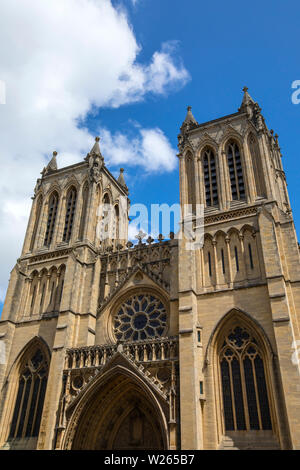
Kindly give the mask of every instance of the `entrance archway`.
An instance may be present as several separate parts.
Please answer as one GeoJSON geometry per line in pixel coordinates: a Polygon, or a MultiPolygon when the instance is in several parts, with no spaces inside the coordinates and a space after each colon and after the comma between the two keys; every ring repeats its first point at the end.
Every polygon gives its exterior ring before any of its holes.
{"type": "Polygon", "coordinates": [[[163,411],[156,397],[146,384],[143,384],[141,379],[128,371],[115,370],[113,374],[106,373],[104,378],[99,377],[99,383],[93,384],[92,390],[84,395],[70,418],[69,434],[65,442],[65,448],[80,450],[160,450],[168,448],[167,426],[163,411]]]}

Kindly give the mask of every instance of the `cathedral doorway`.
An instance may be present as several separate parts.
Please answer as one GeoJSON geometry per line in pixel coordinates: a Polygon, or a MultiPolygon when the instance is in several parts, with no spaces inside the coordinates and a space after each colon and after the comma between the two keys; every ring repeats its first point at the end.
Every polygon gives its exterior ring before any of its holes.
{"type": "Polygon", "coordinates": [[[163,411],[156,398],[147,385],[143,386],[130,377],[122,374],[114,374],[113,378],[98,387],[94,387],[93,393],[88,393],[71,418],[72,423],[69,429],[74,429],[73,435],[66,436],[65,448],[80,450],[160,450],[168,448],[167,426],[163,411]]]}
{"type": "Polygon", "coordinates": [[[112,443],[112,449],[119,450],[129,450],[133,449],[138,450],[150,450],[161,449],[160,438],[159,434],[156,429],[155,422],[145,415],[142,409],[135,405],[132,410],[128,413],[126,417],[117,424],[118,429],[112,443]]]}

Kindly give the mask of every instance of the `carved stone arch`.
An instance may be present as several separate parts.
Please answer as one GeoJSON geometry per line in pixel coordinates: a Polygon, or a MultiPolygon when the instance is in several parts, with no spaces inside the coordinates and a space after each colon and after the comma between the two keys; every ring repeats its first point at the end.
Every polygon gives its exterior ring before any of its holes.
{"type": "Polygon", "coordinates": [[[37,276],[39,275],[39,271],[36,269],[33,270],[33,271],[29,273],[29,278],[32,279],[37,276]]]}
{"type": "Polygon", "coordinates": [[[248,121],[247,125],[244,130],[243,132],[243,136],[245,143],[252,132],[256,137],[257,135],[257,131],[254,125],[251,121],[248,121]]]}
{"type": "Polygon", "coordinates": [[[49,201],[49,199],[54,192],[56,192],[58,195],[59,200],[62,195],[62,189],[58,181],[54,181],[50,186],[46,192],[44,200],[44,202],[48,203],[49,201]]]}
{"type": "Polygon", "coordinates": [[[24,359],[32,352],[34,352],[35,349],[42,348],[47,358],[48,365],[50,365],[51,354],[50,349],[48,344],[44,338],[38,335],[36,335],[27,343],[20,349],[15,358],[10,368],[8,373],[6,382],[10,380],[11,373],[14,373],[14,369],[20,367],[24,359]]]}
{"type": "Polygon", "coordinates": [[[106,187],[103,191],[102,197],[102,201],[104,201],[105,196],[107,195],[109,199],[109,203],[112,204],[113,204],[113,198],[112,191],[110,187],[106,186],[106,187]]]}
{"type": "MultiPolygon", "coordinates": [[[[17,394],[19,394],[19,385],[20,375],[30,360],[39,350],[44,357],[42,364],[47,367],[46,376],[46,380],[48,375],[51,357],[50,349],[46,341],[40,336],[35,336],[19,350],[9,370],[1,392],[3,400],[1,412],[0,435],[0,442],[6,442],[11,431],[12,421],[15,414],[15,409],[17,401],[17,394]]],[[[43,360],[40,357],[39,355],[39,360],[43,360]]]]}
{"type": "Polygon", "coordinates": [[[205,232],[204,235],[204,242],[207,238],[207,240],[213,241],[214,235],[210,233],[205,232]]]}
{"type": "Polygon", "coordinates": [[[43,274],[47,275],[48,273],[48,269],[45,267],[43,267],[39,273],[40,277],[41,276],[45,275],[43,274]]]}
{"type": "Polygon", "coordinates": [[[190,153],[191,155],[194,160],[195,156],[195,153],[193,147],[191,145],[187,145],[184,150],[183,155],[183,159],[185,159],[190,153]]]}
{"type": "Polygon", "coordinates": [[[203,152],[207,147],[212,148],[216,156],[218,155],[218,151],[219,147],[218,143],[209,135],[205,133],[200,140],[200,141],[195,152],[198,160],[202,161],[203,156],[203,152]]]}
{"type": "MultiPolygon", "coordinates": [[[[89,196],[91,185],[90,180],[88,176],[85,176],[81,182],[79,187],[79,191],[78,194],[79,194],[81,198],[85,189],[86,190],[89,196]]],[[[97,184],[97,186],[101,185],[101,184],[100,180],[97,184]]]]}
{"type": "Polygon", "coordinates": [[[224,230],[218,229],[213,235],[213,239],[216,240],[217,240],[218,237],[224,237],[225,240],[226,236],[226,232],[224,230]]]}
{"type": "Polygon", "coordinates": [[[73,185],[76,189],[78,192],[81,185],[78,179],[74,173],[71,174],[71,175],[66,178],[66,180],[63,184],[63,189],[65,195],[73,185]]]}
{"type": "Polygon", "coordinates": [[[225,130],[221,138],[219,143],[221,151],[226,151],[227,146],[229,141],[233,140],[237,142],[240,148],[240,151],[243,152],[243,138],[241,134],[235,129],[231,126],[228,126],[225,130]]]}
{"type": "Polygon", "coordinates": [[[227,285],[230,281],[230,270],[229,268],[230,264],[227,242],[226,244],[227,235],[224,230],[218,229],[214,234],[213,238],[215,246],[216,267],[215,267],[217,275],[218,284],[223,285],[227,285]]]}
{"type": "Polygon", "coordinates": [[[236,234],[239,238],[240,232],[236,227],[230,227],[227,232],[226,234],[229,238],[232,234],[236,234]]]}
{"type": "Polygon", "coordinates": [[[150,414],[154,415],[158,429],[153,428],[160,436],[159,448],[168,449],[168,428],[166,416],[166,406],[139,374],[126,365],[124,361],[117,362],[112,360],[113,364],[109,364],[104,372],[93,379],[78,400],[72,403],[71,408],[67,409],[67,416],[68,424],[62,445],[63,449],[112,449],[117,431],[126,417],[130,412],[135,400],[140,401],[142,411],[144,407],[152,411],[144,413],[150,419],[150,414]]]}
{"type": "Polygon", "coordinates": [[[53,266],[52,265],[50,269],[49,267],[49,274],[52,274],[57,273],[57,267],[58,266],[54,265],[53,266]]]}
{"type": "Polygon", "coordinates": [[[251,233],[254,237],[257,231],[256,229],[253,225],[247,224],[245,224],[241,227],[240,232],[243,236],[246,231],[252,232],[251,233]]]}
{"type": "Polygon", "coordinates": [[[59,265],[59,268],[58,266],[57,272],[60,274],[64,271],[66,270],[66,265],[65,263],[61,263],[63,264],[59,265]]]}
{"type": "Polygon", "coordinates": [[[242,324],[249,325],[253,331],[257,331],[263,341],[264,351],[265,353],[270,355],[271,358],[275,357],[275,354],[269,338],[261,324],[257,320],[244,310],[237,308],[232,308],[222,316],[220,320],[218,321],[210,335],[207,345],[205,353],[205,358],[204,362],[206,365],[212,364],[212,358],[213,350],[217,341],[219,332],[228,324],[234,320],[237,322],[241,321],[242,324]]]}

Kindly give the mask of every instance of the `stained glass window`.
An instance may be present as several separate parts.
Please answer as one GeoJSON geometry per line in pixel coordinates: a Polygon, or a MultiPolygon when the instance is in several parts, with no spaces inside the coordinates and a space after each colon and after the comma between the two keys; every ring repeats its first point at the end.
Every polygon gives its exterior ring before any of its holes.
{"type": "Polygon", "coordinates": [[[224,341],[220,353],[220,366],[222,383],[223,409],[225,426],[226,430],[268,430],[272,429],[268,394],[265,373],[265,368],[262,354],[259,348],[257,340],[244,328],[238,326],[229,332],[224,341]]]}
{"type": "Polygon", "coordinates": [[[48,370],[48,365],[42,352],[39,348],[28,362],[27,361],[21,372],[20,376],[18,389],[11,426],[9,437],[12,438],[37,437],[38,436],[42,412],[46,389],[48,370]]]}
{"type": "Polygon", "coordinates": [[[150,294],[145,294],[143,295],[136,295],[132,296],[122,304],[114,320],[114,331],[116,339],[130,341],[143,340],[149,338],[161,337],[165,333],[167,322],[167,315],[165,307],[160,299],[150,294]]]}

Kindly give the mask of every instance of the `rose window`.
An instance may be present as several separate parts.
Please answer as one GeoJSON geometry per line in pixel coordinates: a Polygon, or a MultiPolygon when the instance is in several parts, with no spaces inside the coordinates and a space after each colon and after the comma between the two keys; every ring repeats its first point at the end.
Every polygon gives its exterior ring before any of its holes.
{"type": "Polygon", "coordinates": [[[166,329],[167,319],[166,309],[160,299],[150,294],[148,295],[136,295],[131,297],[122,304],[114,320],[114,332],[117,339],[129,341],[143,340],[149,338],[159,337],[163,335],[166,329]]]}

